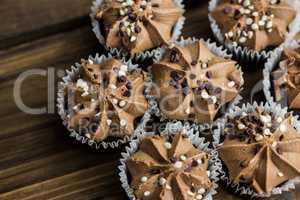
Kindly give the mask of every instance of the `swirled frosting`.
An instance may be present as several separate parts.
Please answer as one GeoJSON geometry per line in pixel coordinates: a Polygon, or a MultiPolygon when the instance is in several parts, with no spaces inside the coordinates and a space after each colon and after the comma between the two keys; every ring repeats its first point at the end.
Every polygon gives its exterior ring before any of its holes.
{"type": "Polygon", "coordinates": [[[171,39],[173,29],[178,20],[183,14],[183,10],[172,0],[105,0],[100,7],[96,17],[101,25],[101,28],[105,38],[106,46],[112,48],[124,49],[132,55],[155,48],[163,44],[167,44],[171,39]]]}
{"type": "Polygon", "coordinates": [[[104,140],[109,137],[116,137],[120,138],[132,135],[134,130],[134,123],[137,118],[142,116],[149,106],[144,95],[144,84],[145,74],[139,69],[131,70],[127,65],[116,59],[111,58],[101,64],[97,64],[90,60],[87,61],[83,60],[81,71],[74,82],[68,84],[65,91],[65,96],[69,114],[67,123],[69,128],[76,131],[90,139],[98,142],[104,140]]]}
{"type": "Polygon", "coordinates": [[[282,56],[282,58],[279,64],[279,68],[272,73],[273,81],[273,86],[274,88],[276,101],[280,101],[285,99],[286,96],[287,98],[289,108],[296,109],[300,108],[300,48],[296,49],[284,49],[282,56]]]}
{"type": "Polygon", "coordinates": [[[162,60],[152,66],[153,76],[154,81],[156,87],[154,92],[157,97],[161,111],[165,115],[170,119],[183,120],[188,119],[200,123],[213,121],[220,108],[227,103],[232,101],[239,93],[244,82],[241,71],[237,69],[235,61],[230,60],[219,57],[211,52],[201,41],[197,41],[185,46],[176,45],[167,50],[162,60]]]}
{"type": "Polygon", "coordinates": [[[131,156],[127,163],[128,168],[132,179],[131,184],[137,199],[146,200],[173,200],[177,199],[188,200],[200,200],[212,189],[213,185],[210,179],[210,172],[208,169],[210,156],[206,153],[194,147],[190,140],[180,133],[176,135],[167,137],[163,136],[153,136],[144,138],[141,143],[137,152],[131,156]]]}
{"type": "Polygon", "coordinates": [[[259,106],[256,111],[248,113],[244,112],[240,115],[227,119],[225,131],[226,134],[224,142],[218,149],[219,154],[228,169],[231,180],[235,183],[252,187],[256,193],[270,194],[275,187],[280,187],[281,184],[296,177],[300,176],[300,162],[299,158],[300,152],[300,137],[293,125],[293,117],[288,113],[284,116],[277,116],[264,110],[259,106]]]}
{"type": "Polygon", "coordinates": [[[225,42],[231,43],[235,46],[239,45],[253,50],[260,51],[279,45],[285,41],[288,31],[288,26],[294,19],[296,15],[296,11],[288,4],[286,0],[223,0],[211,14],[219,26],[225,37],[225,42]]]}

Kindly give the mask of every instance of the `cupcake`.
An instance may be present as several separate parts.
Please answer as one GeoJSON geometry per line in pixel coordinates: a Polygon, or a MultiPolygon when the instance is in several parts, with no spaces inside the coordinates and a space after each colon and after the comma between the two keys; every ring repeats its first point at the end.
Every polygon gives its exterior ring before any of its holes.
{"type": "Polygon", "coordinates": [[[237,108],[227,115],[223,127],[219,129],[220,140],[217,149],[220,157],[224,164],[224,175],[223,179],[227,179],[228,183],[242,193],[254,196],[268,196],[286,191],[294,187],[293,180],[299,180],[300,174],[300,163],[298,160],[300,153],[300,144],[299,125],[291,114],[282,109],[277,105],[273,104],[264,106],[255,104],[252,107],[251,105],[243,106],[241,109],[237,108]]]}
{"type": "Polygon", "coordinates": [[[139,69],[135,68],[130,62],[126,63],[111,57],[103,57],[86,60],[82,60],[78,68],[73,70],[68,76],[64,78],[64,82],[59,92],[59,112],[65,124],[71,132],[75,132],[80,136],[96,143],[105,142],[109,142],[127,139],[133,136],[135,125],[138,121],[148,109],[147,99],[144,95],[144,83],[147,75],[139,69]]]}
{"type": "Polygon", "coordinates": [[[212,28],[220,42],[224,43],[231,48],[237,50],[237,47],[241,47],[239,56],[241,56],[248,51],[257,55],[258,57],[268,51],[277,47],[287,39],[289,31],[289,27],[296,17],[296,11],[287,0],[213,0],[214,6],[211,2],[211,7],[210,17],[212,21],[212,28]]]}
{"type": "Polygon", "coordinates": [[[185,129],[180,129],[172,132],[158,135],[150,134],[146,134],[137,141],[132,142],[121,160],[122,165],[118,168],[122,169],[120,174],[122,185],[131,199],[141,199],[145,200],[150,199],[172,200],[179,199],[193,199],[197,200],[212,199],[212,195],[216,193],[216,184],[218,173],[218,169],[221,165],[220,160],[218,159],[215,151],[208,149],[208,145],[203,142],[204,139],[199,139],[199,137],[189,135],[185,129]]]}
{"type": "Polygon", "coordinates": [[[181,1],[169,0],[159,1],[161,0],[105,0],[101,1],[95,1],[91,16],[93,21],[94,31],[104,46],[109,49],[114,48],[118,49],[132,56],[140,54],[146,51],[150,51],[164,44],[168,44],[172,40],[178,36],[183,25],[183,6],[181,5],[181,1]]]}
{"type": "Polygon", "coordinates": [[[232,60],[223,58],[225,54],[213,44],[202,42],[204,41],[190,40],[175,45],[165,50],[160,60],[152,65],[154,92],[163,116],[172,120],[189,120],[198,123],[211,123],[225,106],[234,101],[241,91],[244,82],[241,70],[237,67],[237,63],[232,60]]]}
{"type": "Polygon", "coordinates": [[[272,72],[272,76],[275,98],[275,100],[279,102],[286,100],[287,104],[290,109],[300,109],[300,47],[295,49],[291,49],[285,48],[282,53],[278,67],[275,71],[272,72]]]}

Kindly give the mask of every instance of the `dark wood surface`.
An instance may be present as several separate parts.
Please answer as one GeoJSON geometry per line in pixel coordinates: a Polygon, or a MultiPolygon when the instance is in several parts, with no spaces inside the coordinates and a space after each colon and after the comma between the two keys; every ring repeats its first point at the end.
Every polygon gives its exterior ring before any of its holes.
{"type": "MultiPolygon", "coordinates": [[[[33,115],[25,114],[16,106],[13,96],[13,89],[16,78],[23,72],[30,69],[46,69],[54,66],[56,70],[65,69],[82,58],[102,51],[97,42],[92,32],[88,15],[92,0],[0,0],[0,17],[1,21],[0,30],[0,200],[71,200],[112,200],[127,199],[119,183],[117,168],[120,150],[102,150],[97,152],[85,146],[79,144],[68,137],[68,131],[63,127],[57,114],[33,115]]],[[[212,37],[207,16],[207,0],[188,0],[187,5],[187,22],[184,28],[184,37],[190,36],[206,38],[212,37]]],[[[26,104],[31,107],[47,106],[47,78],[39,76],[27,78],[22,87],[22,96],[26,104]]],[[[254,70],[245,73],[246,83],[243,95],[249,101],[251,89],[261,78],[261,70],[254,70]]],[[[273,197],[272,200],[295,200],[300,199],[300,189],[277,197],[273,197]]],[[[236,197],[220,187],[219,192],[214,199],[221,200],[231,200],[246,199],[236,197]]],[[[256,99],[262,99],[259,93],[256,99]]]]}

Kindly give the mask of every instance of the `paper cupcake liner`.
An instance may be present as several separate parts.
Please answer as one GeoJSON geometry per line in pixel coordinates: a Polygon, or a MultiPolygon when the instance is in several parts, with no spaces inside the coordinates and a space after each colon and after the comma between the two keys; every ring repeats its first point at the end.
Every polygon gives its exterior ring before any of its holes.
{"type": "MultiPolygon", "coordinates": [[[[106,50],[113,54],[117,52],[123,56],[121,57],[129,57],[128,53],[127,53],[120,49],[112,48],[107,47],[105,43],[105,39],[101,31],[99,22],[95,19],[95,17],[99,8],[101,5],[105,0],[95,0],[92,5],[91,10],[90,16],[92,24],[93,29],[92,29],[96,36],[100,44],[105,47],[106,50]]],[[[171,36],[171,41],[176,41],[182,33],[182,31],[185,21],[186,18],[182,15],[178,20],[173,29],[172,38],[171,36]]],[[[132,59],[135,61],[142,61],[149,58],[153,58],[157,52],[159,48],[155,48],[153,49],[144,51],[133,56],[132,59]]],[[[184,7],[183,0],[173,0],[178,7],[184,10],[184,7]]]]}
{"type": "MultiPolygon", "coordinates": [[[[261,197],[259,198],[268,197],[274,195],[278,195],[291,190],[294,190],[296,184],[300,183],[300,177],[297,177],[288,181],[279,187],[275,187],[270,194],[266,194],[262,193],[262,194],[257,193],[250,187],[242,186],[238,184],[233,183],[230,179],[224,169],[220,173],[220,180],[224,181],[229,188],[233,189],[236,194],[243,195],[247,195],[253,198],[261,197]]],[[[245,104],[240,107],[235,107],[229,111],[226,115],[226,117],[232,117],[240,115],[244,112],[253,112],[258,106],[263,107],[267,111],[275,114],[275,116],[284,118],[284,115],[288,112],[288,108],[282,108],[281,105],[277,104],[273,102],[263,103],[258,104],[256,101],[252,104],[245,104]]],[[[218,129],[215,129],[213,135],[214,140],[213,144],[215,147],[220,146],[223,142],[221,138],[224,134],[224,130],[226,121],[224,120],[218,124],[218,129]]],[[[296,130],[300,132],[300,122],[298,116],[294,116],[294,120],[293,125],[296,129],[296,130]]]]}
{"type": "MultiPolygon", "coordinates": [[[[209,14],[208,16],[210,23],[211,29],[216,39],[228,49],[235,55],[237,59],[247,62],[254,62],[258,63],[265,60],[270,57],[271,53],[276,51],[279,47],[275,48],[274,50],[268,51],[264,50],[260,52],[258,51],[253,50],[246,47],[238,46],[234,46],[230,43],[225,43],[224,41],[225,39],[223,34],[219,26],[214,18],[209,14]]],[[[288,0],[288,3],[294,8],[297,13],[297,15],[293,22],[289,25],[289,32],[285,41],[287,41],[292,40],[292,39],[295,35],[299,29],[300,23],[300,2],[297,0],[288,0]]],[[[214,10],[215,10],[221,0],[211,0],[209,3],[209,9],[208,7],[209,13],[210,13],[214,10]]]]}
{"type": "MultiPolygon", "coordinates": [[[[204,200],[213,200],[213,196],[217,193],[216,189],[218,188],[217,182],[219,181],[219,171],[221,170],[222,166],[220,159],[218,157],[218,152],[208,147],[210,143],[206,143],[204,138],[200,138],[198,133],[197,126],[193,125],[183,124],[180,121],[175,123],[167,123],[164,131],[159,134],[164,135],[174,135],[179,133],[177,132],[186,129],[186,134],[192,142],[194,146],[203,151],[207,153],[212,157],[209,162],[209,170],[211,173],[210,178],[214,184],[214,186],[210,192],[202,199],[204,200]]],[[[131,200],[137,200],[134,194],[134,192],[130,185],[128,175],[128,170],[126,166],[126,163],[131,156],[137,151],[142,140],[144,138],[147,136],[157,135],[153,132],[146,132],[143,128],[143,124],[135,131],[140,132],[135,134],[140,136],[129,143],[130,144],[126,147],[126,151],[122,153],[122,157],[120,160],[120,164],[118,168],[120,172],[119,173],[120,180],[123,188],[131,200]]]]}
{"type": "Polygon", "coordinates": [[[263,88],[264,94],[268,102],[274,102],[277,100],[273,96],[271,91],[273,90],[272,85],[272,79],[271,74],[275,68],[279,66],[278,65],[282,56],[283,48],[288,48],[292,49],[299,48],[300,46],[296,41],[289,41],[273,52],[272,52],[270,57],[265,64],[263,72],[263,88]]]}
{"type": "MultiPolygon", "coordinates": [[[[206,40],[200,39],[210,51],[219,56],[223,58],[230,59],[232,58],[232,55],[227,53],[226,48],[225,50],[222,46],[218,46],[215,42],[211,42],[211,40],[210,39],[206,40]]],[[[240,102],[243,98],[239,95],[237,95],[237,96],[232,102],[228,103],[225,107],[220,109],[222,113],[226,113],[227,111],[235,106],[240,103],[240,102]]],[[[199,39],[195,38],[190,38],[184,39],[182,36],[181,39],[173,43],[181,46],[185,46],[193,43],[197,41],[199,41],[199,39]]],[[[167,48],[160,48],[156,55],[153,59],[155,63],[159,62],[163,57],[165,53],[166,49],[167,48]]],[[[160,117],[161,121],[165,121],[169,118],[166,116],[160,111],[157,100],[153,97],[152,96],[153,101],[156,101],[156,106],[158,107],[158,111],[156,112],[156,116],[160,117]]],[[[223,118],[221,117],[217,119],[212,123],[202,123],[201,126],[204,127],[211,127],[209,126],[219,123],[217,122],[223,118]]],[[[241,68],[237,63],[236,67],[240,70],[242,75],[243,75],[243,73],[241,68]]],[[[172,120],[174,122],[179,121],[181,120],[172,120]]]]}
{"type": "MultiPolygon", "coordinates": [[[[57,105],[58,113],[63,121],[63,125],[70,131],[70,137],[74,138],[83,144],[87,144],[92,147],[96,149],[105,148],[103,149],[112,148],[116,148],[123,144],[124,144],[131,140],[135,137],[135,133],[130,136],[124,136],[124,138],[116,138],[116,140],[110,141],[105,141],[98,142],[91,140],[84,136],[78,133],[74,130],[68,128],[68,121],[67,117],[68,113],[64,106],[65,99],[64,96],[64,91],[67,85],[75,80],[82,67],[80,63],[76,63],[75,65],[71,66],[71,70],[66,70],[67,76],[63,77],[63,81],[59,82],[59,86],[57,96],[57,105]]],[[[110,54],[106,55],[102,55],[96,54],[96,57],[91,56],[90,55],[88,59],[98,64],[102,63],[114,57],[110,54]]],[[[151,89],[152,81],[151,77],[146,77],[145,82],[145,95],[148,101],[150,101],[148,93],[151,89]]],[[[145,113],[141,120],[141,123],[148,121],[150,119],[153,107],[150,103],[149,109],[145,113]]],[[[135,69],[139,66],[133,64],[131,60],[126,61],[125,59],[122,59],[122,62],[128,66],[130,70],[135,69]]]]}

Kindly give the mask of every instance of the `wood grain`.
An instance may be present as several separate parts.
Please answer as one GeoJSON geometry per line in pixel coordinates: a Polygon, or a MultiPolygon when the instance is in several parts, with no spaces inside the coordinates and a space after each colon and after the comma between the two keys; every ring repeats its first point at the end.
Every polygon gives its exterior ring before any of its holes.
{"type": "MultiPolygon", "coordinates": [[[[22,72],[32,69],[42,69],[46,70],[50,67],[55,68],[55,73],[62,69],[66,69],[82,58],[103,50],[98,44],[91,30],[88,14],[92,0],[1,0],[0,17],[2,19],[0,29],[0,178],[0,200],[48,200],[52,199],[63,200],[114,200],[127,199],[119,183],[117,168],[120,150],[105,150],[95,151],[86,146],[80,144],[68,137],[68,132],[61,124],[59,117],[55,114],[32,115],[21,112],[14,102],[13,91],[15,81],[22,72]]],[[[207,16],[207,1],[189,0],[186,6],[187,10],[186,14],[187,22],[183,31],[185,37],[201,37],[207,39],[212,37],[207,16]]],[[[34,76],[25,81],[22,88],[22,96],[27,106],[34,107],[40,107],[47,106],[47,95],[48,89],[46,77],[34,76]]],[[[242,96],[250,98],[251,89],[254,84],[261,79],[261,70],[250,70],[246,75],[246,85],[242,96]]],[[[221,186],[215,200],[237,200],[246,198],[240,198],[227,191],[221,186]]],[[[270,199],[274,200],[295,200],[300,199],[300,188],[295,191],[270,199]]],[[[261,93],[255,99],[262,99],[261,93]]],[[[57,87],[57,80],[53,86],[57,87]]]]}

